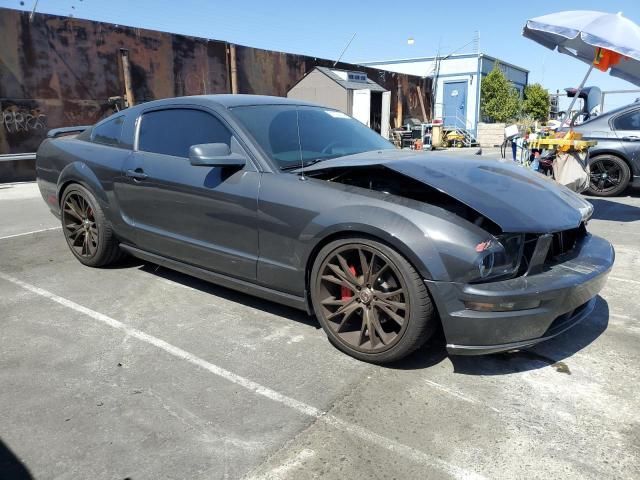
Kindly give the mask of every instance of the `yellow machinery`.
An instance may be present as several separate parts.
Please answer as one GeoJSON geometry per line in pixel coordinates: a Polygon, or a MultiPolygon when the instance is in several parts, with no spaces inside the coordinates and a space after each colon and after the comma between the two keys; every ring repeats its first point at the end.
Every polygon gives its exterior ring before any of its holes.
{"type": "Polygon", "coordinates": [[[465,139],[464,135],[456,130],[452,130],[444,134],[444,140],[447,146],[452,147],[463,147],[465,139]]]}
{"type": "Polygon", "coordinates": [[[529,148],[534,149],[541,149],[554,150],[565,153],[572,151],[582,152],[590,147],[595,146],[597,142],[593,140],[582,140],[582,134],[573,131],[569,131],[561,137],[553,138],[554,137],[537,138],[539,139],[529,141],[529,148]]]}

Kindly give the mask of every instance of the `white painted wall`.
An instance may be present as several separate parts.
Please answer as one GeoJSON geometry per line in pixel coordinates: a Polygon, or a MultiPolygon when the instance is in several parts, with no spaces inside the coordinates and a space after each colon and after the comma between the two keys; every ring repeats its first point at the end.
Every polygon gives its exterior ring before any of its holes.
{"type": "Polygon", "coordinates": [[[370,127],[371,99],[371,91],[368,89],[360,89],[358,90],[353,90],[352,116],[357,120],[369,127],[370,127]]]}
{"type": "MultiPolygon", "coordinates": [[[[476,120],[479,116],[479,109],[478,68],[482,68],[481,75],[489,72],[493,66],[493,59],[481,55],[479,56],[466,56],[460,57],[454,56],[441,60],[438,80],[436,86],[435,114],[436,118],[441,117],[443,113],[443,99],[444,83],[454,81],[467,81],[467,128],[476,130],[476,120]]],[[[426,77],[425,76],[433,77],[435,73],[435,60],[425,59],[412,59],[408,61],[366,62],[362,64],[394,72],[426,77]]],[[[501,67],[510,81],[520,84],[516,87],[521,91],[527,80],[527,73],[513,65],[501,62],[501,67]]]]}
{"type": "MultiPolygon", "coordinates": [[[[454,57],[441,60],[438,80],[436,90],[435,118],[442,117],[444,83],[451,81],[467,81],[467,128],[471,129],[475,129],[476,125],[477,103],[477,85],[478,57],[464,58],[456,58],[454,57]],[[463,74],[466,72],[473,72],[470,74],[463,74]]],[[[381,64],[376,62],[375,67],[386,70],[401,73],[419,76],[429,76],[433,77],[435,73],[435,60],[417,60],[409,62],[393,62],[381,64]]]]}
{"type": "Polygon", "coordinates": [[[386,91],[382,93],[381,118],[381,135],[385,138],[389,139],[390,123],[390,114],[391,96],[391,92],[386,91]]]}

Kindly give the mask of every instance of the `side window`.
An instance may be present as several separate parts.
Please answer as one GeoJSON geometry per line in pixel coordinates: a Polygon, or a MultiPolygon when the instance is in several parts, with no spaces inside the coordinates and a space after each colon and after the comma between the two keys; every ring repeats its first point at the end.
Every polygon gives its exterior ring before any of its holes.
{"type": "Polygon", "coordinates": [[[614,120],[614,130],[640,130],[640,109],[635,111],[631,112],[621,115],[614,120]]]}
{"type": "Polygon", "coordinates": [[[117,118],[104,122],[93,129],[93,142],[111,146],[120,146],[120,138],[124,122],[124,116],[119,116],[117,118]]]}
{"type": "Polygon", "coordinates": [[[192,109],[169,109],[150,112],[143,114],[139,131],[138,150],[180,157],[188,157],[191,145],[211,143],[224,143],[230,146],[231,138],[231,132],[215,117],[203,111],[192,109]]]}

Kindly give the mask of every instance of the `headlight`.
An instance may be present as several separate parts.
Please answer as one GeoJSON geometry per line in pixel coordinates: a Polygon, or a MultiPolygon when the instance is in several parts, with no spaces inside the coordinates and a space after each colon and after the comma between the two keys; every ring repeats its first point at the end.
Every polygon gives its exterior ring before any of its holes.
{"type": "Polygon", "coordinates": [[[579,210],[581,215],[582,221],[586,223],[591,217],[594,211],[594,208],[592,204],[588,204],[587,206],[580,207],[579,210]]]}
{"type": "Polygon", "coordinates": [[[507,234],[494,237],[478,244],[476,248],[478,255],[475,261],[478,281],[484,281],[501,277],[506,277],[514,275],[517,271],[520,265],[520,261],[524,244],[524,234],[507,234]]]}

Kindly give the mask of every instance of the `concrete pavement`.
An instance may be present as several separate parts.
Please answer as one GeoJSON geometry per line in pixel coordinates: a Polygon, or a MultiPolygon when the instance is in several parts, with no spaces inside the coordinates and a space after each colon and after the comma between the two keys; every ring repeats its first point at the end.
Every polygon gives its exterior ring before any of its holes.
{"type": "Polygon", "coordinates": [[[184,275],[132,260],[118,268],[92,269],[80,265],[68,251],[57,225],[32,183],[0,189],[0,464],[0,478],[12,471],[24,478],[133,478],[308,479],[315,478],[640,478],[640,399],[637,394],[640,374],[640,317],[637,306],[640,293],[640,196],[593,201],[597,209],[589,229],[611,240],[617,248],[617,262],[594,314],[581,325],[546,343],[517,353],[471,358],[446,356],[441,337],[393,368],[364,364],[344,355],[331,346],[313,318],[299,312],[202,282],[184,275]]]}

